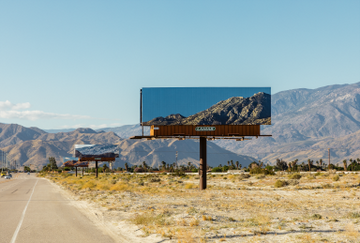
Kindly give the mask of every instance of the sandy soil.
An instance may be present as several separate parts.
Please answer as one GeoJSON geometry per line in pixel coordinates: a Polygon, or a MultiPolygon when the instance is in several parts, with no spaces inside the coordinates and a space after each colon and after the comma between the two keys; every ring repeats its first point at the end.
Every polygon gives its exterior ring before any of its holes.
{"type": "Polygon", "coordinates": [[[208,189],[204,191],[198,191],[198,176],[190,175],[180,177],[169,175],[102,175],[98,180],[88,175],[82,178],[66,177],[58,175],[46,176],[68,191],[68,197],[72,197],[74,205],[84,212],[90,219],[104,229],[115,239],[119,242],[303,242],[360,242],[360,192],[359,188],[360,176],[356,174],[345,175],[340,173],[338,181],[333,174],[324,173],[313,175],[302,174],[301,179],[290,179],[288,175],[262,176],[252,176],[246,179],[244,175],[208,175],[208,189]],[[286,181],[289,185],[277,189],[274,185],[277,180],[286,181]]]}

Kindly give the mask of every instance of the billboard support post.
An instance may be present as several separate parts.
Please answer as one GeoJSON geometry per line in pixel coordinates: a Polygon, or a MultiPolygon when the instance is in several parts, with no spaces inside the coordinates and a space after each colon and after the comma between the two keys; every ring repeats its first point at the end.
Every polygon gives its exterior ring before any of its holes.
{"type": "Polygon", "coordinates": [[[98,178],[98,161],[95,161],[95,177],[98,178]]]}
{"type": "Polygon", "coordinates": [[[77,173],[78,167],[75,167],[75,172],[77,178],[77,173]]]}
{"type": "Polygon", "coordinates": [[[207,141],[206,137],[200,137],[200,182],[199,189],[202,190],[206,189],[207,185],[207,145],[207,141]]]}

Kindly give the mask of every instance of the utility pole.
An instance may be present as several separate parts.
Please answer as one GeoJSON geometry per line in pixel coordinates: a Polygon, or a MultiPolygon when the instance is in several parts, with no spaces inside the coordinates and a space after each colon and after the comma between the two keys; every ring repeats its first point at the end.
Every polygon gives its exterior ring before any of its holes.
{"type": "Polygon", "coordinates": [[[330,171],[330,148],[328,148],[328,168],[330,171]]]}
{"type": "Polygon", "coordinates": [[[177,161],[178,155],[178,151],[176,151],[176,160],[175,165],[177,168],[177,161]]]}

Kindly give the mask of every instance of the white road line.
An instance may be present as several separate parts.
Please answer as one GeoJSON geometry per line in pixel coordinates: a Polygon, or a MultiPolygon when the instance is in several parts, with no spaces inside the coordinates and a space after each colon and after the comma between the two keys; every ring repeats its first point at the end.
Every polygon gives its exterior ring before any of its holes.
{"type": "Polygon", "coordinates": [[[20,220],[18,225],[10,242],[11,243],[15,243],[16,239],[24,219],[27,208],[30,202],[35,189],[37,182],[39,181],[37,180],[33,188],[33,190],[27,203],[23,212],[20,220]]]}

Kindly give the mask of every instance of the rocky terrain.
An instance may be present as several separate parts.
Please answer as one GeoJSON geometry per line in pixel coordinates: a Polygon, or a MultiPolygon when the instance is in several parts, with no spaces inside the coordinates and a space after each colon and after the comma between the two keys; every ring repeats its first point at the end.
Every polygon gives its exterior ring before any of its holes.
{"type": "Polygon", "coordinates": [[[188,117],[185,117],[180,114],[173,114],[166,117],[157,117],[150,121],[144,123],[144,124],[159,125],[230,125],[236,125],[271,124],[271,95],[261,92],[247,98],[241,97],[232,97],[226,100],[221,101],[205,110],[197,113],[188,117]]]}

